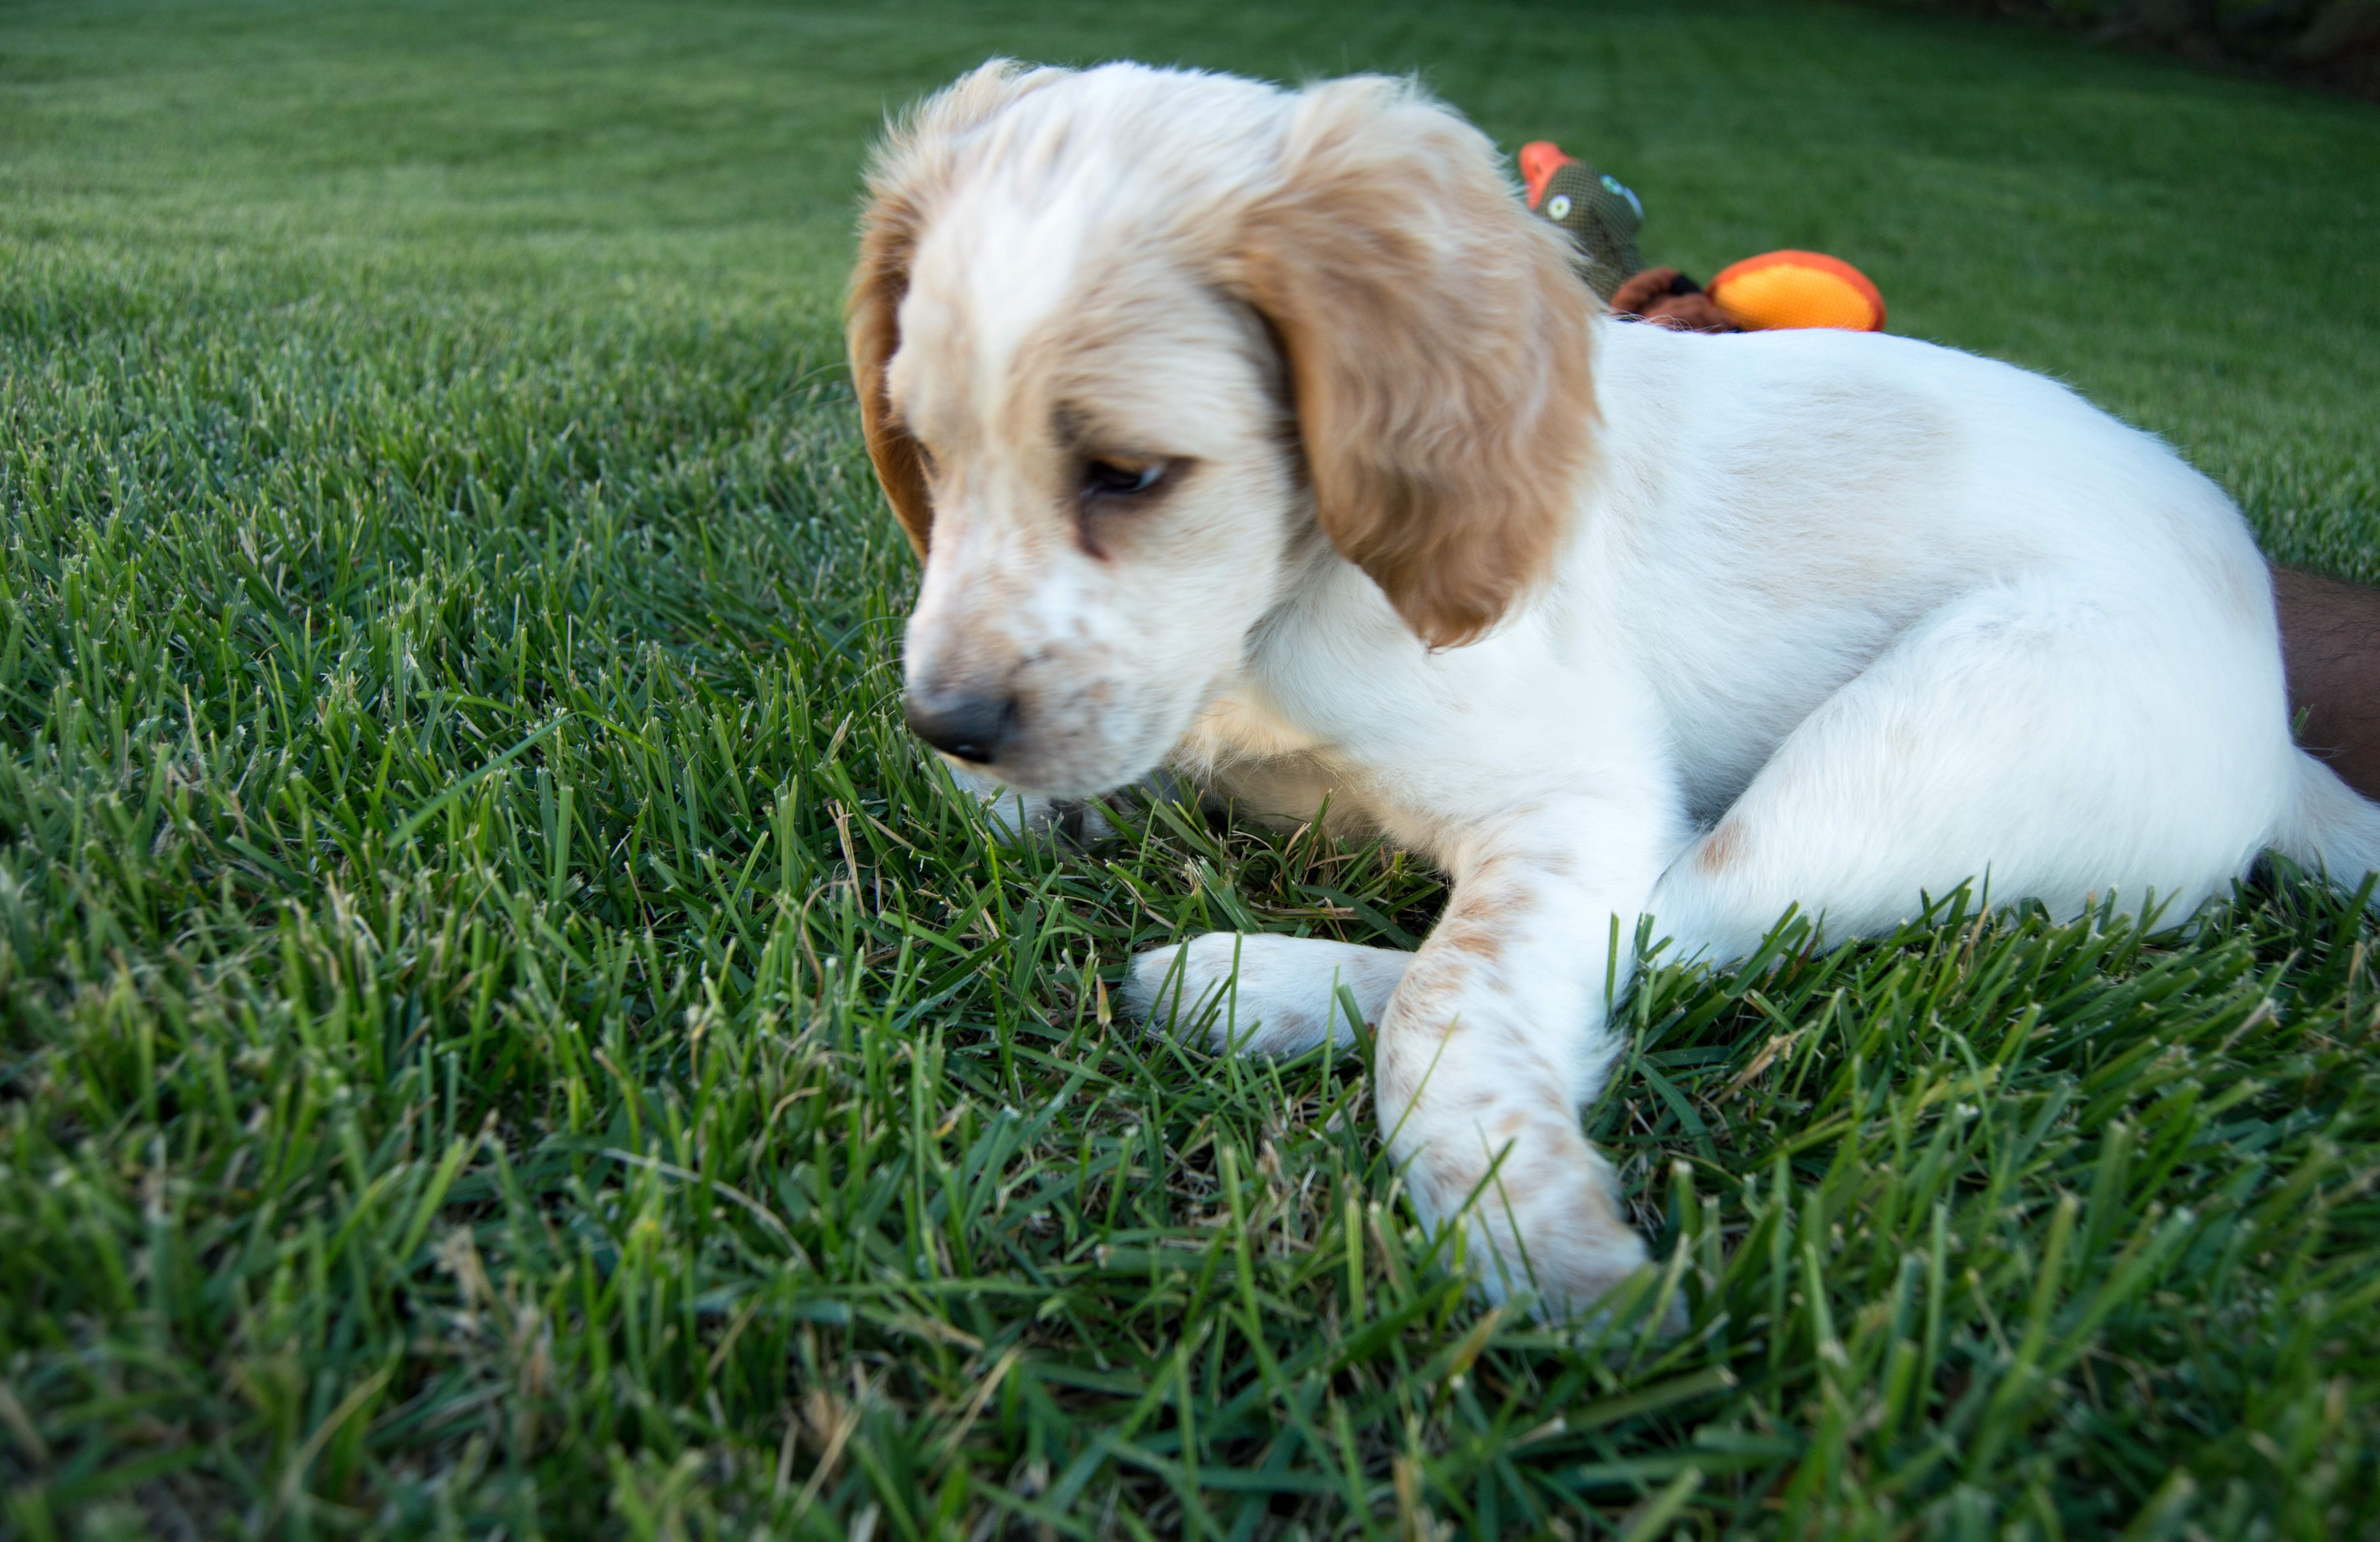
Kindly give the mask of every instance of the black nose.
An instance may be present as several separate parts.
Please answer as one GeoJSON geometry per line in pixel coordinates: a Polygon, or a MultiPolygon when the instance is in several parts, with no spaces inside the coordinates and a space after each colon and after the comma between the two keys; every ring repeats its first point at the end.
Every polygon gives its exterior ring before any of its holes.
{"type": "Polygon", "coordinates": [[[957,759],[976,764],[989,764],[996,759],[1003,742],[1012,735],[1016,718],[1016,704],[1014,698],[956,694],[945,698],[912,694],[905,700],[905,717],[909,727],[934,747],[957,759]]]}

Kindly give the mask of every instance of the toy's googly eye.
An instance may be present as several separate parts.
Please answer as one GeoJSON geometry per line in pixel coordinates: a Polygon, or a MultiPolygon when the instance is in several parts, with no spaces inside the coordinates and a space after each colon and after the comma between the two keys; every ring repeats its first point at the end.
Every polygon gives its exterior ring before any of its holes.
{"type": "Polygon", "coordinates": [[[1609,174],[1604,174],[1600,179],[1603,186],[1610,191],[1625,199],[1638,218],[1643,218],[1643,209],[1639,198],[1633,191],[1609,174]]]}
{"type": "Polygon", "coordinates": [[[1548,218],[1556,222],[1566,219],[1572,210],[1572,201],[1568,195],[1558,194],[1548,200],[1546,205],[1546,212],[1548,218]]]}

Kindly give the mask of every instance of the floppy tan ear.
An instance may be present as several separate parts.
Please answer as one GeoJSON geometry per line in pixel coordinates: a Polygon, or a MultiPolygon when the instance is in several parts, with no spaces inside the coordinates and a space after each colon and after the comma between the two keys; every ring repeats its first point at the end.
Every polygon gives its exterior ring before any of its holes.
{"type": "Polygon", "coordinates": [[[916,211],[911,201],[880,192],[871,200],[863,217],[859,253],[846,303],[846,336],[850,366],[868,451],[892,509],[921,559],[928,550],[931,514],[922,457],[917,443],[893,414],[886,390],[886,368],[899,343],[898,311],[915,244],[916,211]]]}
{"type": "Polygon", "coordinates": [[[1290,127],[1281,182],[1253,202],[1237,235],[1237,285],[1281,340],[1320,524],[1342,553],[1366,570],[1417,635],[1436,647],[1474,640],[1550,565],[1593,443],[1589,293],[1572,270],[1555,228],[1524,213],[1485,137],[1402,81],[1360,77],[1325,83],[1304,93],[1290,127]]]}
{"type": "Polygon", "coordinates": [[[867,447],[893,511],[921,559],[929,549],[932,514],[922,453],[888,400],[885,371],[900,343],[898,312],[929,205],[947,185],[959,141],[1016,99],[1068,72],[994,58],[922,103],[893,126],[872,160],[868,176],[868,197],[861,216],[859,249],[845,306],[847,352],[867,447]]]}

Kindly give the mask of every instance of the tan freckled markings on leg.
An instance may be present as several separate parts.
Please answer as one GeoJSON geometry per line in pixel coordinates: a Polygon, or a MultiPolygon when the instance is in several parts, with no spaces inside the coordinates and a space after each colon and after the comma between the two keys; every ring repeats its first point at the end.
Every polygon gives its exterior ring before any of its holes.
{"type": "Polygon", "coordinates": [[[1431,937],[1440,947],[1484,961],[1494,961],[1500,955],[1511,923],[1527,912],[1530,899],[1523,885],[1515,881],[1496,881],[1488,877],[1499,859],[1491,859],[1474,876],[1431,937]]]}
{"type": "Polygon", "coordinates": [[[1608,1241],[1609,1230],[1621,1224],[1601,1175],[1580,1163],[1583,1155],[1593,1160],[1584,1138],[1564,1138],[1570,1116],[1552,1127],[1516,1111],[1491,1129],[1481,1128],[1487,1146],[1475,1158],[1450,1141],[1436,1151],[1436,1184],[1448,1200],[1476,1195],[1488,1220],[1503,1221],[1505,1206],[1535,1208],[1532,1202],[1546,1196],[1560,1201],[1553,1212],[1539,1211],[1535,1226],[1549,1228],[1575,1246],[1608,1241]],[[1534,1127],[1538,1138],[1521,1138],[1534,1127]]]}
{"type": "Polygon", "coordinates": [[[1745,839],[1742,824],[1730,820],[1720,824],[1705,842],[1696,858],[1696,867],[1706,875],[1717,876],[1740,862],[1744,855],[1745,839]]]}
{"type": "Polygon", "coordinates": [[[1440,947],[1483,960],[1493,960],[1500,954],[1500,943],[1494,930],[1475,917],[1466,916],[1443,921],[1434,936],[1440,947]]]}

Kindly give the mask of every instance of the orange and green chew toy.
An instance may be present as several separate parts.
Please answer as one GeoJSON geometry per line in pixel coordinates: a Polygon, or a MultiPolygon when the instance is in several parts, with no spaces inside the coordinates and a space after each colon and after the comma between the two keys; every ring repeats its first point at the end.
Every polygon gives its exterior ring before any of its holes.
{"type": "Polygon", "coordinates": [[[1530,208],[1570,234],[1583,276],[1615,310],[1685,330],[1711,331],[1825,328],[1881,332],[1886,320],[1886,307],[1875,285],[1851,264],[1824,254],[1786,249],[1749,258],[1725,268],[1705,289],[1673,269],[1644,267],[1635,244],[1644,212],[1635,194],[1612,177],[1568,155],[1550,140],[1524,144],[1518,156],[1530,208]]]}

